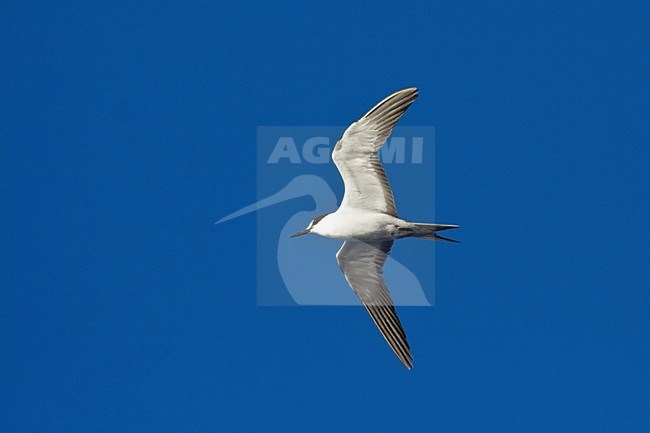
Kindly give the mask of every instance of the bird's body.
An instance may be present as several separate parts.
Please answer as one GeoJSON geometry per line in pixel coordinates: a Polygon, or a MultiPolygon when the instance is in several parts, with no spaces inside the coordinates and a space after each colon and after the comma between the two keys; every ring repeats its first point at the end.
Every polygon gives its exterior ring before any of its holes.
{"type": "Polygon", "coordinates": [[[310,232],[324,237],[345,240],[355,239],[369,242],[394,240],[406,237],[424,237],[435,232],[459,227],[453,225],[415,223],[406,221],[398,217],[375,211],[346,207],[348,208],[340,208],[335,212],[325,215],[310,232]],[[433,226],[431,230],[427,229],[428,226],[433,226]]]}
{"type": "Polygon", "coordinates": [[[340,208],[335,212],[326,215],[314,228],[313,233],[326,237],[345,240],[354,239],[366,241],[380,241],[397,239],[403,237],[408,236],[408,230],[403,230],[409,227],[410,223],[394,216],[369,210],[346,207],[347,208],[340,208]]]}
{"type": "Polygon", "coordinates": [[[391,297],[382,277],[383,265],[395,239],[407,237],[416,237],[452,241],[438,235],[436,232],[459,227],[455,225],[416,223],[398,218],[393,194],[377,153],[389,136],[394,126],[419,94],[415,87],[397,92],[383,100],[360,119],[349,126],[337,143],[332,155],[345,184],[345,193],[339,209],[332,213],[319,216],[312,221],[307,228],[295,234],[294,237],[310,233],[332,238],[345,240],[336,257],[344,276],[364,305],[382,334],[400,360],[408,368],[412,368],[412,357],[405,333],[395,311],[391,297]]]}

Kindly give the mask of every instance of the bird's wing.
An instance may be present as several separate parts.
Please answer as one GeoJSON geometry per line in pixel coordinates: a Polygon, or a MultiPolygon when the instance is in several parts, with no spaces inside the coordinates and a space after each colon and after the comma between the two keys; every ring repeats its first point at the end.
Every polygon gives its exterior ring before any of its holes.
{"type": "Polygon", "coordinates": [[[332,157],[343,179],[345,186],[345,191],[341,208],[347,207],[377,211],[397,216],[396,208],[393,194],[377,153],[389,136],[397,122],[417,97],[419,91],[415,88],[409,88],[397,92],[383,100],[360,119],[349,126],[335,146],[332,157]]]}
{"type": "Polygon", "coordinates": [[[360,299],[376,325],[391,348],[401,361],[408,369],[412,368],[412,357],[405,333],[395,310],[392,299],[382,276],[384,264],[394,241],[374,242],[365,243],[357,240],[346,240],[336,256],[338,263],[348,283],[360,299]]]}

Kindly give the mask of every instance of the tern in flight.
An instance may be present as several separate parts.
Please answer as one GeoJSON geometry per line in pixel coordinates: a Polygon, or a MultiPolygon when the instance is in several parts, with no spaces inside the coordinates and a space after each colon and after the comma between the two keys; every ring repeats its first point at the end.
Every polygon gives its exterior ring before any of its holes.
{"type": "Polygon", "coordinates": [[[378,157],[378,151],[386,141],[398,121],[418,96],[417,88],[407,88],[391,95],[379,103],[360,119],[349,126],[336,144],[331,156],[343,179],[345,190],[342,202],[337,211],[314,218],[305,229],[291,236],[296,237],[308,234],[316,234],[345,241],[336,256],[340,268],[350,286],[359,298],[390,347],[405,366],[411,370],[413,357],[404,331],[395,310],[393,301],[383,278],[383,267],[395,239],[410,237],[457,242],[438,235],[438,231],[459,228],[455,225],[408,222],[398,217],[394,197],[385,173],[378,157]]]}

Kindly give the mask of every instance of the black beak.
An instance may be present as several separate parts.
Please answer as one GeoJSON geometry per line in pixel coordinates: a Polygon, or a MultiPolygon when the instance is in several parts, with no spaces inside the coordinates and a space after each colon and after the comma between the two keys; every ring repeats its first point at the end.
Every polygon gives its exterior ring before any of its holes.
{"type": "Polygon", "coordinates": [[[305,229],[291,235],[291,238],[293,238],[305,235],[309,233],[310,233],[308,229],[305,229]]]}

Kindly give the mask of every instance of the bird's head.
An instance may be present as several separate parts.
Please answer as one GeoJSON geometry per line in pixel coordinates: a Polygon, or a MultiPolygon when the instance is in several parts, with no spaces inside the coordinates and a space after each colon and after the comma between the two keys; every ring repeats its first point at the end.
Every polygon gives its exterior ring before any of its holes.
{"type": "Polygon", "coordinates": [[[328,214],[324,214],[317,217],[312,220],[306,228],[290,236],[293,238],[301,236],[312,233],[312,232],[317,233],[315,228],[319,222],[325,218],[329,213],[328,214]]]}

